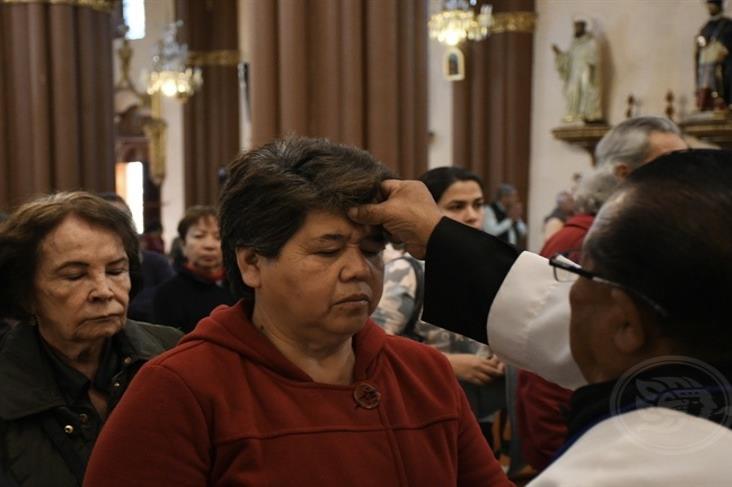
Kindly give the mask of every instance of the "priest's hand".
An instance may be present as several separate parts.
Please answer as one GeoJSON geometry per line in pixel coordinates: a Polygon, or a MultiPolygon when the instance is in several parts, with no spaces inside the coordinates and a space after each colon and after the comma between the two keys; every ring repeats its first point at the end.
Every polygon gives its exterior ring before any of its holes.
{"type": "Polygon", "coordinates": [[[425,185],[418,181],[387,180],[382,183],[382,190],[386,200],[381,203],[364,205],[350,209],[348,214],[352,221],[360,224],[381,225],[391,236],[394,241],[405,243],[407,251],[415,257],[421,259],[425,256],[427,243],[432,232],[442,217],[441,213],[425,185]]]}

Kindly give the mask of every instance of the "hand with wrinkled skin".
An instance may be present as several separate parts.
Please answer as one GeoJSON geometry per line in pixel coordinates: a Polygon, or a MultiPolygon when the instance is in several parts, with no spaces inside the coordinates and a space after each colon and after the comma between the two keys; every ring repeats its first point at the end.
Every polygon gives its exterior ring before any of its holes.
{"type": "Polygon", "coordinates": [[[423,259],[426,253],[427,242],[434,229],[443,216],[424,184],[418,181],[387,180],[382,183],[382,192],[387,198],[384,202],[376,204],[366,204],[349,210],[348,214],[350,219],[357,223],[371,225],[381,225],[391,234],[394,240],[405,243],[407,251],[416,258],[423,259]]]}
{"type": "Polygon", "coordinates": [[[498,358],[494,356],[486,358],[471,354],[445,354],[452,367],[457,378],[463,381],[478,385],[486,384],[491,382],[495,379],[503,376],[505,372],[505,366],[498,358]]]}

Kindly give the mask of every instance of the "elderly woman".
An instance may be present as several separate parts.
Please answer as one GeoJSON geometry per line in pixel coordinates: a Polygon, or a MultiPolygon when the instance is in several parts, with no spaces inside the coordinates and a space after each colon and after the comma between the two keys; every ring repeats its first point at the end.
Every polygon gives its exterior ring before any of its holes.
{"type": "Polygon", "coordinates": [[[315,485],[334,486],[411,485],[509,485],[485,441],[447,360],[437,351],[404,338],[388,336],[369,319],[381,295],[383,235],[379,228],[353,224],[346,216],[347,208],[379,199],[379,184],[389,173],[366,152],[318,140],[288,138],[249,152],[233,163],[221,203],[222,238],[227,275],[242,300],[234,306],[218,308],[170,353],[149,364],[140,374],[105,429],[93,455],[85,486],[315,485]]]}
{"type": "Polygon", "coordinates": [[[177,274],[158,286],[153,299],[153,322],[177,327],[186,333],[190,332],[202,318],[206,316],[216,307],[221,304],[232,305],[236,300],[229,289],[224,277],[220,233],[218,217],[214,208],[210,206],[196,205],[187,209],[177,228],[179,237],[182,244],[181,248],[185,261],[176,265],[177,274]]]}
{"type": "Polygon", "coordinates": [[[126,318],[130,287],[130,274],[138,269],[138,240],[128,216],[99,197],[83,192],[54,194],[23,205],[0,226],[0,271],[4,284],[0,293],[0,314],[21,321],[0,338],[0,470],[21,486],[49,485],[60,486],[80,485],[92,447],[107,416],[116,405],[140,366],[156,355],[174,346],[181,334],[173,329],[135,322],[126,318]]]}

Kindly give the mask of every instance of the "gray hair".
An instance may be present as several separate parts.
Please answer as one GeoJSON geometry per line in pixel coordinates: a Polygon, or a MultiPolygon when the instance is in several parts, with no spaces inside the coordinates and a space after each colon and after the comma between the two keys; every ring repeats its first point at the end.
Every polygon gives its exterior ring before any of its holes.
{"type": "Polygon", "coordinates": [[[666,118],[651,116],[645,116],[627,119],[612,129],[601,139],[596,148],[595,153],[598,166],[609,165],[613,166],[619,163],[627,164],[631,170],[637,169],[646,159],[649,152],[649,137],[652,132],[671,133],[681,136],[679,128],[670,120],[666,118]]]}
{"type": "Polygon", "coordinates": [[[505,196],[511,195],[516,192],[516,188],[512,185],[507,183],[501,183],[498,187],[496,193],[496,199],[499,200],[505,196]]]}
{"type": "Polygon", "coordinates": [[[616,190],[620,183],[619,179],[615,175],[613,171],[612,165],[605,165],[594,169],[583,175],[575,196],[575,208],[577,213],[582,213],[594,215],[598,213],[600,209],[616,190]]]}
{"type": "Polygon", "coordinates": [[[567,190],[562,190],[556,195],[555,200],[556,204],[560,204],[565,201],[569,199],[573,199],[573,196],[571,192],[567,190]]]}

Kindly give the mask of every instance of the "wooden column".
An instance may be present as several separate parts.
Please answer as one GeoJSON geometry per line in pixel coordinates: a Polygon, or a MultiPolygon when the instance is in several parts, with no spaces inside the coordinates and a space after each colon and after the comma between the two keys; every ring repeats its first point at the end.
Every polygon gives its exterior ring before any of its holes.
{"type": "Polygon", "coordinates": [[[176,0],[177,17],[183,21],[182,39],[188,44],[190,63],[201,67],[203,76],[203,86],[186,103],[184,110],[185,196],[186,206],[197,204],[217,204],[220,187],[219,175],[222,169],[236,156],[240,149],[239,132],[239,92],[238,67],[240,56],[238,49],[237,0],[176,0]]]}
{"type": "Polygon", "coordinates": [[[530,125],[532,81],[533,32],[535,23],[534,0],[493,0],[494,23],[491,34],[485,41],[467,42],[462,45],[466,60],[466,75],[464,81],[453,82],[453,159],[455,164],[472,170],[484,179],[487,199],[492,199],[495,190],[500,183],[507,182],[516,186],[524,203],[528,193],[530,145],[530,125]]]}
{"type": "Polygon", "coordinates": [[[421,0],[321,0],[303,1],[281,0],[264,1],[248,0],[253,25],[246,35],[251,35],[252,141],[255,146],[288,134],[322,137],[367,149],[402,177],[416,177],[427,168],[427,3],[421,0]]]}
{"type": "Polygon", "coordinates": [[[60,3],[49,0],[22,1],[18,0],[0,0],[0,208],[7,209],[35,195],[57,190],[87,189],[93,191],[109,191],[114,189],[114,140],[112,24],[113,0],[80,1],[70,0],[60,3]]]}

